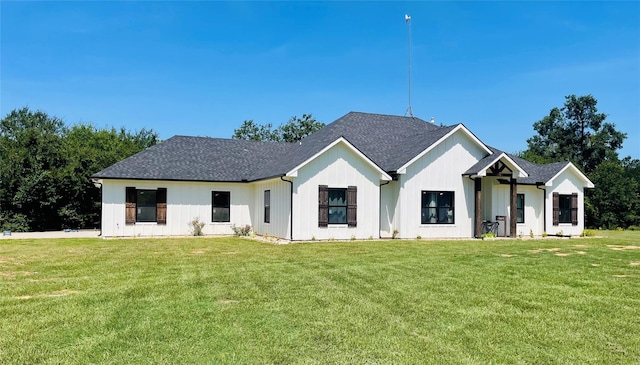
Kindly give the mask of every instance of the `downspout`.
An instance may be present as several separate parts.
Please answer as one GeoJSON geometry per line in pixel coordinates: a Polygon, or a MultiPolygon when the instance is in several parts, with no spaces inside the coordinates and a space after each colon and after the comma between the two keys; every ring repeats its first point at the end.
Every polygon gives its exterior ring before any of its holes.
{"type": "Polygon", "coordinates": [[[285,182],[288,182],[290,185],[290,241],[293,241],[293,182],[289,180],[284,179],[284,176],[280,176],[280,179],[285,182]]]}
{"type": "Polygon", "coordinates": [[[382,219],[380,212],[381,214],[382,202],[382,198],[381,187],[385,185],[387,185],[392,181],[387,181],[384,183],[379,185],[380,190],[379,197],[379,219],[378,238],[382,238],[380,234],[381,222],[381,217],[382,219]]]}
{"type": "Polygon", "coordinates": [[[541,184],[536,184],[536,188],[542,190],[543,192],[543,232],[547,232],[546,227],[546,188],[540,189],[540,185],[545,186],[541,184]]]}

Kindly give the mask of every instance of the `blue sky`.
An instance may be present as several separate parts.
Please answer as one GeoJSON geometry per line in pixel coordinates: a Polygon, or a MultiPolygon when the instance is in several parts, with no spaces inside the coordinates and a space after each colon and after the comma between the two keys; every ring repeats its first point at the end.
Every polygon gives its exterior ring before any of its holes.
{"type": "Polygon", "coordinates": [[[308,112],[327,124],[350,111],[405,115],[408,105],[408,28],[403,15],[411,15],[412,111],[418,117],[447,125],[462,122],[486,143],[512,153],[526,148],[526,139],[534,135],[532,124],[547,115],[552,107],[561,107],[567,94],[596,96],[599,109],[628,136],[620,155],[640,158],[640,2],[628,2],[270,2],[152,1],[134,2],[23,2],[1,1],[0,6],[0,111],[2,116],[25,105],[60,118],[69,124],[90,122],[98,127],[152,128],[163,140],[178,134],[229,138],[245,119],[277,125],[308,112]]]}

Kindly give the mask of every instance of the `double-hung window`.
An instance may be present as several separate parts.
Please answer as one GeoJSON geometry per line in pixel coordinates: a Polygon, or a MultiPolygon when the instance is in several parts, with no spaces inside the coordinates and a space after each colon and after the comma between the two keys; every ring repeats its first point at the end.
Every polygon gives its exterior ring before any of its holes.
{"type": "Polygon", "coordinates": [[[357,186],[350,186],[347,188],[330,188],[325,185],[319,185],[319,196],[318,227],[326,227],[329,225],[338,225],[345,224],[352,228],[357,226],[357,186]]]}
{"type": "Polygon", "coordinates": [[[230,222],[230,192],[226,191],[212,191],[212,222],[230,222]]]}
{"type": "Polygon", "coordinates": [[[421,202],[421,224],[451,224],[455,223],[454,195],[454,191],[422,191],[421,202]]]}

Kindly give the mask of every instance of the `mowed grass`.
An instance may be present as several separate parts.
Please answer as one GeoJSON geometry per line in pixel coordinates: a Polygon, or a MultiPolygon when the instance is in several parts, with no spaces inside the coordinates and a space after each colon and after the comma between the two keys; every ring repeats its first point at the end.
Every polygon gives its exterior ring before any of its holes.
{"type": "Polygon", "coordinates": [[[386,241],[315,242],[277,245],[241,238],[6,240],[0,241],[0,364],[173,363],[275,363],[484,364],[491,363],[640,364],[640,232],[605,232],[606,237],[538,240],[386,241]]]}

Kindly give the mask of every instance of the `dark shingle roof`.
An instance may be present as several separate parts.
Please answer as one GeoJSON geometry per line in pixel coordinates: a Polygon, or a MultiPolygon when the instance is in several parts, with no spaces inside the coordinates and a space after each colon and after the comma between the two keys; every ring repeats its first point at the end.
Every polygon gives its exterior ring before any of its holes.
{"type": "MultiPolygon", "coordinates": [[[[384,171],[392,173],[453,130],[456,126],[437,126],[418,118],[355,112],[351,112],[303,139],[300,143],[283,143],[199,137],[176,136],[113,165],[95,174],[92,178],[114,179],[169,180],[234,182],[259,180],[278,176],[282,176],[314,155],[342,136],[384,171]]],[[[513,156],[508,155],[528,173],[530,177],[518,179],[520,183],[546,182],[565,166],[566,162],[544,165],[537,165],[513,156]]],[[[491,147],[494,154],[487,156],[467,171],[471,175],[474,169],[479,169],[503,151],[491,147]]]]}
{"type": "Polygon", "coordinates": [[[390,172],[395,171],[407,162],[441,138],[455,127],[439,127],[418,118],[354,112],[350,112],[322,129],[306,137],[298,147],[290,151],[293,159],[295,155],[298,163],[289,166],[292,168],[309,158],[326,146],[340,137],[344,137],[361,152],[385,171],[390,172]]]}
{"type": "Polygon", "coordinates": [[[256,177],[256,172],[290,148],[292,144],[284,143],[265,142],[199,137],[175,136],[169,139],[115,164],[95,174],[92,178],[117,178],[151,180],[223,181],[249,181],[270,176],[256,177]]]}
{"type": "Polygon", "coordinates": [[[439,127],[418,118],[351,112],[305,138],[299,143],[280,143],[197,137],[176,136],[113,165],[95,174],[93,178],[118,179],[213,181],[252,181],[283,175],[311,157],[342,136],[385,171],[394,171],[441,138],[455,127],[439,127]]]}
{"type": "Polygon", "coordinates": [[[472,175],[476,174],[494,160],[500,154],[504,153],[523,169],[526,171],[529,176],[527,177],[518,178],[518,184],[529,184],[546,183],[552,178],[569,163],[565,161],[541,165],[533,163],[505,152],[493,147],[489,146],[492,154],[485,157],[468,169],[463,175],[472,175]]]}

